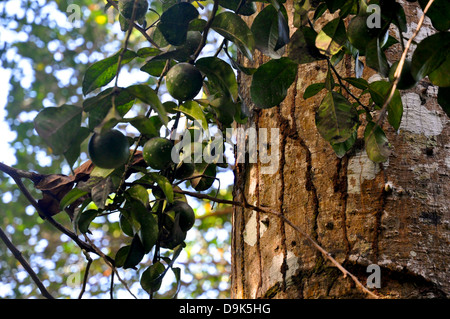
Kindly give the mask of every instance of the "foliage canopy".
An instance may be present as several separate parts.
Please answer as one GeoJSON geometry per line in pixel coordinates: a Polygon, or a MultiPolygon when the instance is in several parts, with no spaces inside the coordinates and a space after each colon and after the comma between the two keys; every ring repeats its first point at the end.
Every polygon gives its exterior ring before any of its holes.
{"type": "MultiPolygon", "coordinates": [[[[142,1],[119,1],[107,0],[105,10],[115,12],[125,37],[116,53],[92,63],[80,73],[82,85],[74,84],[77,92],[82,92],[77,101],[64,101],[60,107],[44,107],[34,119],[34,128],[53,154],[61,155],[72,169],[72,178],[39,185],[58,202],[40,202],[39,209],[44,220],[64,210],[70,213],[75,233],[89,237],[93,221],[117,213],[121,222],[116,230],[128,239],[126,245],[112,249],[110,256],[101,256],[114,268],[135,269],[142,288],[152,296],[160,289],[163,277],[171,271],[175,276],[175,296],[181,284],[181,269],[174,263],[186,246],[184,238],[193,224],[193,210],[187,203],[186,192],[179,186],[192,187],[196,192],[211,191],[218,170],[228,165],[220,159],[207,163],[203,158],[182,175],[176,173],[182,165],[190,162],[186,155],[179,164],[168,160],[156,165],[150,159],[155,148],[145,147],[146,143],[162,138],[174,144],[178,142],[170,137],[180,128],[181,118],[185,119],[185,130],[213,127],[224,129],[235,123],[245,123],[249,110],[254,108],[265,109],[279,106],[287,96],[287,92],[298,76],[298,65],[324,60],[328,68],[325,81],[306,86],[303,98],[308,99],[322,91],[326,92],[316,111],[316,125],[321,137],[328,141],[338,157],[343,157],[357,145],[357,132],[363,125],[365,150],[373,162],[385,162],[389,156],[389,142],[381,126],[386,112],[389,125],[398,130],[404,112],[395,77],[370,83],[361,77],[363,67],[370,67],[386,78],[390,71],[385,51],[400,41],[403,46],[403,33],[407,31],[404,8],[394,1],[373,1],[353,0],[323,1],[295,0],[294,30],[290,30],[284,0],[256,1],[151,1],[147,14],[143,16],[136,12],[146,6],[142,1]],[[105,134],[115,127],[136,132],[127,134],[131,146],[128,161],[116,168],[85,166],[73,167],[79,162],[90,134],[105,134]],[[120,75],[125,66],[148,74],[148,81],[119,86],[120,75]],[[239,94],[238,71],[251,77],[250,95],[255,107],[245,105],[239,94]],[[343,78],[335,67],[347,56],[355,62],[355,76],[343,78]],[[237,56],[237,52],[251,63],[257,50],[270,60],[256,68],[246,67],[237,56]],[[172,82],[172,71],[179,68],[177,75],[196,83],[194,91],[172,82]],[[379,12],[379,25],[369,28],[366,22],[379,12]],[[208,52],[206,44],[219,40],[216,53],[208,52]],[[401,38],[397,40],[388,33],[393,27],[398,29],[401,38]],[[241,16],[256,16],[250,28],[241,16]],[[335,14],[335,18],[321,23],[326,13],[335,14]],[[181,74],[187,65],[196,74],[181,74]],[[265,8],[257,13],[256,3],[265,3],[265,8]],[[165,88],[173,97],[163,102],[165,88]],[[126,13],[117,14],[125,2],[127,6],[126,13]],[[370,5],[376,5],[381,11],[373,13],[370,5]],[[345,19],[352,20],[346,27],[345,19]]],[[[448,0],[436,0],[427,14],[438,31],[418,44],[412,56],[410,72],[416,83],[426,77],[439,88],[439,99],[448,115],[448,84],[450,37],[448,30],[448,0]]],[[[211,148],[213,139],[196,140],[202,150],[211,148]]],[[[54,65],[70,64],[75,62],[69,55],[54,65]]],[[[42,94],[54,89],[46,87],[40,87],[42,94]]],[[[93,24],[91,32],[103,27],[93,24]]],[[[423,9],[428,1],[418,1],[423,9]]],[[[49,173],[54,175],[57,170],[53,167],[49,173]]],[[[81,36],[74,30],[70,36],[81,36]]],[[[38,138],[32,137],[40,145],[38,138]]]]}

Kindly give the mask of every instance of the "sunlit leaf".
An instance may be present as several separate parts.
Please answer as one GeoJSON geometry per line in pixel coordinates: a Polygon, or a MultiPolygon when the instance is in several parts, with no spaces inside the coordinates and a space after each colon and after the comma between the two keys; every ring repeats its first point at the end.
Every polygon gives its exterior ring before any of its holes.
{"type": "Polygon", "coordinates": [[[156,111],[165,125],[168,123],[168,118],[165,109],[156,93],[151,87],[147,85],[137,84],[138,85],[133,85],[126,88],[127,92],[136,98],[149,105],[156,111]]]}
{"type": "Polygon", "coordinates": [[[206,119],[205,115],[201,107],[197,102],[193,101],[186,101],[176,109],[192,119],[197,120],[201,124],[203,129],[206,130],[208,129],[208,123],[206,119]]]}
{"type": "Polygon", "coordinates": [[[325,25],[319,33],[316,38],[316,47],[324,53],[329,55],[333,55],[337,53],[341,50],[342,46],[345,45],[347,39],[346,34],[345,26],[341,18],[336,18],[325,25]]]}
{"type": "MultiPolygon", "coordinates": [[[[87,70],[84,76],[82,84],[82,89],[84,96],[96,89],[108,84],[116,76],[117,72],[119,58],[123,50],[121,50],[112,56],[97,62],[91,65],[87,70]]],[[[122,55],[121,64],[127,63],[133,60],[137,56],[135,52],[128,50],[122,55]]]]}
{"type": "Polygon", "coordinates": [[[252,60],[252,53],[254,49],[255,44],[252,32],[244,21],[236,14],[230,11],[226,11],[219,14],[214,18],[211,28],[224,37],[235,44],[241,52],[243,54],[250,60],[252,60]]]}

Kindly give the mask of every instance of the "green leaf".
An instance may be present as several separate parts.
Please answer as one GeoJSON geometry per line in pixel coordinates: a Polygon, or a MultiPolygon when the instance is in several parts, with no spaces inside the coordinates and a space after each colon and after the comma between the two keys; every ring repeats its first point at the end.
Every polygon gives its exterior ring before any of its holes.
{"type": "MultiPolygon", "coordinates": [[[[140,69],[142,71],[147,73],[152,76],[156,77],[160,77],[165,67],[167,61],[163,59],[159,59],[160,56],[158,56],[145,63],[140,69]]],[[[173,60],[169,63],[170,67],[176,64],[173,60]]],[[[167,53],[170,53],[175,51],[171,51],[167,53]]]]}
{"type": "Polygon", "coordinates": [[[164,176],[160,175],[157,173],[149,173],[144,177],[147,179],[157,183],[157,184],[161,189],[164,193],[169,203],[172,203],[174,199],[174,194],[172,186],[169,180],[164,176]]]}
{"type": "MultiPolygon", "coordinates": [[[[448,15],[450,11],[450,2],[447,0],[435,0],[429,9],[426,15],[430,18],[434,28],[440,31],[447,31],[450,27],[450,20],[448,15]]],[[[424,9],[428,3],[428,0],[419,0],[419,3],[422,9],[424,9]]]]}
{"type": "Polygon", "coordinates": [[[147,85],[137,84],[139,85],[133,85],[126,88],[127,92],[144,103],[150,105],[158,114],[164,124],[167,125],[168,123],[168,118],[164,107],[161,102],[156,93],[152,88],[147,85]]]}
{"type": "MultiPolygon", "coordinates": [[[[252,24],[251,29],[254,36],[255,44],[255,48],[262,52],[264,54],[272,58],[276,59],[280,58],[283,54],[284,50],[275,49],[280,38],[280,33],[278,12],[271,4],[259,12],[252,24]]],[[[287,13],[284,9],[280,16],[284,16],[287,13]]],[[[289,41],[289,37],[284,43],[289,41]]]]}
{"type": "Polygon", "coordinates": [[[122,267],[125,269],[131,268],[135,268],[139,263],[145,255],[144,249],[140,240],[138,236],[135,235],[130,245],[124,246],[119,249],[116,254],[115,259],[115,267],[122,267]]]}
{"type": "MultiPolygon", "coordinates": [[[[247,0],[249,1],[244,1],[243,5],[239,8],[238,14],[240,15],[249,16],[255,13],[256,11],[256,5],[253,1],[247,0]]],[[[219,0],[219,5],[223,7],[231,10],[236,12],[241,1],[242,0],[219,0]]]]}
{"type": "Polygon", "coordinates": [[[250,89],[251,97],[256,106],[264,109],[273,107],[281,103],[285,98],[287,94],[287,91],[295,80],[297,75],[298,65],[285,56],[277,60],[272,60],[260,66],[256,72],[254,73],[250,89]]]}
{"type": "Polygon", "coordinates": [[[252,32],[244,21],[236,14],[232,12],[229,11],[218,14],[214,19],[211,28],[224,37],[235,44],[244,56],[245,56],[250,60],[252,60],[252,53],[254,49],[255,44],[252,32]]]}
{"type": "Polygon", "coordinates": [[[317,128],[323,138],[333,144],[344,142],[352,136],[357,128],[359,123],[359,117],[356,108],[343,96],[339,93],[335,92],[328,92],[322,101],[316,113],[315,119],[317,128]]]}
{"type": "Polygon", "coordinates": [[[208,130],[208,123],[204,113],[201,107],[197,102],[193,101],[186,101],[176,109],[184,114],[194,120],[197,120],[202,126],[203,130],[208,130]]]}
{"type": "Polygon", "coordinates": [[[444,87],[449,87],[450,85],[450,54],[447,50],[447,55],[445,61],[438,67],[428,75],[429,78],[432,83],[437,86],[444,87]]]}
{"type": "Polygon", "coordinates": [[[89,113],[88,123],[89,121],[89,128],[91,131],[102,123],[108,116],[113,115],[114,119],[117,115],[117,120],[119,120],[130,110],[134,103],[135,97],[128,93],[125,89],[119,88],[114,98],[115,112],[112,110],[113,104],[113,96],[114,88],[109,88],[96,95],[83,101],[83,110],[89,113]]]}
{"type": "Polygon", "coordinates": [[[329,55],[333,55],[339,52],[343,46],[346,42],[347,38],[346,33],[345,26],[341,18],[336,18],[325,25],[319,33],[316,38],[315,44],[318,49],[322,52],[329,55]]]}
{"type": "MultiPolygon", "coordinates": [[[[278,39],[276,44],[274,48],[275,51],[277,51],[284,46],[289,43],[289,35],[290,31],[289,30],[289,26],[287,20],[288,20],[287,13],[285,16],[284,10],[278,10],[277,14],[278,32],[278,39]]],[[[284,9],[284,5],[282,8],[284,9]]]]}
{"type": "Polygon", "coordinates": [[[377,37],[370,40],[366,48],[366,65],[379,72],[383,77],[387,77],[389,72],[389,66],[385,55],[380,46],[379,38],[377,37]]]}
{"type": "MultiPolygon", "coordinates": [[[[400,93],[396,90],[390,102],[387,107],[388,113],[388,120],[390,124],[393,128],[397,130],[400,126],[401,121],[403,113],[403,106],[400,93]]],[[[390,93],[391,87],[391,83],[384,81],[376,81],[369,84],[369,91],[372,99],[378,106],[382,107],[387,98],[390,93]]]]}
{"type": "Polygon", "coordinates": [[[53,153],[60,155],[68,150],[72,141],[76,139],[81,125],[82,113],[83,108],[72,105],[63,105],[59,107],[48,107],[41,110],[34,120],[34,125],[36,130],[39,135],[52,149],[53,153]]]}
{"type": "Polygon", "coordinates": [[[417,46],[413,54],[411,62],[411,72],[414,78],[418,81],[431,73],[439,67],[446,60],[450,46],[450,32],[439,32],[428,37],[421,41],[417,46]]]}
{"type": "Polygon", "coordinates": [[[159,236],[158,223],[153,214],[143,203],[140,199],[131,198],[127,198],[125,206],[125,210],[131,213],[131,220],[129,220],[134,232],[137,234],[142,244],[143,252],[148,253],[154,246],[159,236]],[[137,225],[133,222],[135,221],[139,224],[137,225]]]}
{"type": "MultiPolygon", "coordinates": [[[[84,76],[82,84],[82,89],[84,96],[96,89],[108,84],[115,77],[117,73],[118,61],[121,54],[122,50],[121,50],[115,54],[115,55],[94,63],[88,68],[84,76]]],[[[122,57],[121,64],[125,64],[133,60],[137,55],[134,51],[126,50],[122,57]]]]}
{"type": "Polygon", "coordinates": [[[315,41],[317,34],[314,30],[306,26],[302,26],[296,30],[292,36],[286,50],[287,56],[294,62],[300,64],[309,63],[326,58],[319,51],[315,45],[315,41]]]}
{"type": "Polygon", "coordinates": [[[364,136],[366,151],[370,160],[377,163],[384,162],[388,159],[389,155],[390,155],[389,142],[385,135],[384,131],[379,126],[372,122],[369,122],[366,127],[364,134],[364,136]]]}
{"type": "Polygon", "coordinates": [[[331,14],[338,10],[344,5],[347,0],[325,0],[325,2],[331,14]]]}
{"type": "Polygon", "coordinates": [[[325,88],[325,84],[323,83],[313,83],[306,88],[304,93],[303,96],[304,99],[307,99],[318,94],[321,90],[325,88]]]}
{"type": "Polygon", "coordinates": [[[142,287],[147,293],[151,294],[159,290],[161,286],[163,276],[166,270],[164,266],[161,262],[157,262],[147,268],[142,274],[140,281],[142,287]]]}
{"type": "Polygon", "coordinates": [[[147,116],[141,115],[143,116],[138,116],[130,120],[129,123],[134,127],[142,134],[149,138],[159,136],[162,125],[161,119],[157,116],[153,116],[149,118],[145,117],[147,116]]]}
{"type": "Polygon", "coordinates": [[[209,81],[226,96],[230,96],[235,102],[238,97],[238,86],[235,73],[230,65],[224,61],[216,57],[204,57],[206,58],[201,58],[196,61],[195,65],[201,72],[205,74],[209,81]]]}
{"type": "Polygon", "coordinates": [[[160,23],[158,24],[158,28],[168,43],[174,45],[178,46],[184,44],[186,40],[189,24],[193,20],[197,18],[199,14],[196,8],[191,4],[186,2],[182,2],[176,4],[172,6],[163,13],[160,18],[160,23]]]}
{"type": "Polygon", "coordinates": [[[68,206],[75,202],[76,201],[80,198],[88,194],[88,192],[86,191],[81,190],[77,188],[74,188],[71,190],[61,199],[60,204],[60,209],[63,210],[68,206]]]}
{"type": "Polygon", "coordinates": [[[78,228],[81,233],[85,233],[89,231],[88,230],[90,224],[95,218],[98,215],[99,211],[97,210],[87,210],[80,215],[78,222],[78,228]]]}
{"type": "Polygon", "coordinates": [[[132,186],[126,190],[126,194],[127,194],[133,198],[140,201],[144,206],[148,206],[149,204],[149,195],[147,189],[141,185],[136,184],[132,186]]]}
{"type": "Polygon", "coordinates": [[[152,47],[143,47],[145,48],[141,48],[136,52],[137,56],[141,57],[142,58],[146,58],[152,56],[156,56],[162,53],[162,51],[156,48],[152,47]]]}
{"type": "Polygon", "coordinates": [[[357,139],[357,131],[355,130],[352,136],[345,141],[340,143],[331,143],[331,145],[336,154],[339,158],[341,158],[352,148],[355,143],[357,139]]]}
{"type": "Polygon", "coordinates": [[[325,87],[328,91],[332,91],[333,89],[335,84],[334,79],[332,75],[331,69],[329,66],[325,80],[325,87]]]}
{"type": "Polygon", "coordinates": [[[344,80],[352,85],[357,88],[363,90],[367,89],[369,86],[368,81],[362,78],[348,77],[346,78],[344,78],[344,80]]]}
{"type": "Polygon", "coordinates": [[[122,228],[123,233],[127,235],[128,236],[132,237],[135,235],[132,224],[131,223],[129,220],[129,219],[125,214],[121,214],[120,217],[119,222],[121,230],[122,228]]]}
{"type": "Polygon", "coordinates": [[[175,276],[176,283],[176,287],[174,295],[175,296],[177,295],[180,289],[181,285],[181,268],[177,267],[173,267],[171,268],[175,276]]]}
{"type": "Polygon", "coordinates": [[[448,116],[450,117],[450,87],[440,87],[438,91],[438,93],[437,100],[439,104],[448,116]]]}
{"type": "Polygon", "coordinates": [[[90,131],[88,128],[84,127],[80,127],[76,135],[70,144],[69,147],[63,154],[68,163],[70,167],[74,167],[73,166],[80,155],[81,151],[81,145],[86,138],[90,135],[90,131]]]}

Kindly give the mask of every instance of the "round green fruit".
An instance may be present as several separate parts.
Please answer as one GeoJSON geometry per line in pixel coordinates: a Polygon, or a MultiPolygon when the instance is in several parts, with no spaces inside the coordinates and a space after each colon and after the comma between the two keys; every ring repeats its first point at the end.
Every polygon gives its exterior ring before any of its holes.
{"type": "MultiPolygon", "coordinates": [[[[411,61],[407,60],[405,60],[400,76],[397,88],[401,90],[406,90],[411,88],[415,86],[417,83],[416,79],[413,76],[411,72],[411,61]]],[[[396,61],[391,67],[389,74],[389,79],[392,83],[394,79],[394,75],[398,65],[399,61],[396,61]]]]}
{"type": "Polygon", "coordinates": [[[135,1],[137,2],[136,5],[135,20],[138,20],[144,17],[148,10],[148,0],[119,0],[118,7],[119,7],[119,11],[123,17],[127,19],[131,19],[132,17],[134,2],[135,1]]]}
{"type": "Polygon", "coordinates": [[[89,141],[88,148],[89,157],[96,166],[107,169],[114,169],[124,165],[127,161],[130,155],[128,138],[119,131],[115,130],[111,130],[101,134],[94,133],[89,141]]]}
{"type": "Polygon", "coordinates": [[[202,76],[200,72],[196,67],[191,64],[187,63],[179,63],[171,68],[168,72],[166,76],[166,83],[167,89],[170,95],[174,98],[180,101],[184,101],[193,99],[199,92],[202,86],[203,82],[202,76]]]}
{"type": "Polygon", "coordinates": [[[146,163],[152,168],[158,170],[162,170],[166,168],[172,164],[171,152],[173,147],[173,145],[171,141],[165,138],[159,137],[155,137],[145,142],[143,149],[143,157],[146,163]]]}
{"type": "Polygon", "coordinates": [[[174,202],[168,209],[168,213],[170,214],[174,214],[174,219],[175,221],[178,214],[179,216],[179,225],[182,231],[185,232],[192,228],[195,222],[195,214],[193,210],[190,205],[183,201],[174,201],[174,202]]]}

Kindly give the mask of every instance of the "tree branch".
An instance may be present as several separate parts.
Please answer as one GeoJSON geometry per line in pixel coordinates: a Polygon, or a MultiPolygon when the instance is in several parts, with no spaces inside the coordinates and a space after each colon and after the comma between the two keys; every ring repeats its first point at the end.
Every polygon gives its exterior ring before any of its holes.
{"type": "Polygon", "coordinates": [[[14,256],[20,263],[38,287],[44,297],[48,299],[54,299],[54,298],[47,290],[36,274],[28,263],[24,258],[21,253],[14,245],[9,239],[0,226],[0,238],[11,252],[14,256]]]}
{"type": "Polygon", "coordinates": [[[59,223],[47,212],[41,207],[38,204],[34,198],[28,190],[23,183],[21,179],[23,177],[29,178],[33,181],[36,176],[43,176],[38,174],[27,172],[21,171],[0,162],[0,170],[9,175],[15,182],[18,187],[22,193],[26,198],[31,205],[35,208],[41,218],[47,221],[55,227],[74,241],[80,248],[89,252],[96,253],[95,249],[87,243],[82,241],[77,235],[59,223]]]}

